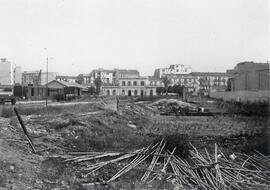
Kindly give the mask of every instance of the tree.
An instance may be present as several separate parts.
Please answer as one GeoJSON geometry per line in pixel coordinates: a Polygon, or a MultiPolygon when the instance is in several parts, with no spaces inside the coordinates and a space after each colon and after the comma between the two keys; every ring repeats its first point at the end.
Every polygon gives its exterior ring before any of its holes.
{"type": "Polygon", "coordinates": [[[100,92],[100,90],[102,83],[100,76],[98,76],[94,81],[94,82],[96,89],[96,93],[99,94],[100,92]]]}
{"type": "Polygon", "coordinates": [[[78,84],[82,84],[84,79],[83,76],[83,74],[79,74],[77,77],[76,83],[77,82],[78,84]]]}
{"type": "Polygon", "coordinates": [[[96,92],[94,91],[96,91],[94,86],[92,86],[88,88],[88,93],[92,95],[96,92]]]}
{"type": "Polygon", "coordinates": [[[162,93],[166,92],[165,88],[163,87],[158,87],[157,86],[156,91],[158,94],[164,94],[162,93]]]}
{"type": "Polygon", "coordinates": [[[173,92],[178,94],[179,96],[183,96],[184,86],[182,86],[179,84],[175,85],[173,87],[173,92]]]}
{"type": "Polygon", "coordinates": [[[170,80],[166,75],[162,77],[162,81],[164,85],[166,93],[167,96],[168,92],[168,87],[170,83],[170,80]]]}

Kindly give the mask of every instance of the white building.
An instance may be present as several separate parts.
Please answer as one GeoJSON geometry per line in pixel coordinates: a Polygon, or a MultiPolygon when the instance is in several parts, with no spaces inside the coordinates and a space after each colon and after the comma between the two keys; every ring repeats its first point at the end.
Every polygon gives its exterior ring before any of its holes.
{"type": "Polygon", "coordinates": [[[104,95],[111,96],[109,95],[118,96],[155,96],[156,94],[156,87],[158,86],[150,85],[150,83],[148,77],[145,77],[139,76],[137,77],[123,77],[118,79],[118,85],[111,85],[105,86],[107,85],[102,86],[102,90],[104,95]]]}
{"type": "Polygon", "coordinates": [[[90,75],[91,75],[90,78],[91,83],[94,83],[94,80],[99,77],[100,77],[101,80],[103,84],[111,84],[113,83],[114,75],[115,71],[113,70],[109,70],[100,68],[96,70],[94,70],[92,71],[90,75]]]}
{"type": "Polygon", "coordinates": [[[6,58],[1,58],[0,65],[0,84],[3,85],[14,85],[14,83],[20,83],[21,80],[20,79],[21,74],[20,67],[16,67],[15,65],[8,61],[7,60],[6,58]]]}
{"type": "Polygon", "coordinates": [[[170,65],[169,68],[160,68],[156,69],[154,73],[154,77],[158,78],[162,78],[162,76],[170,74],[190,74],[191,72],[191,68],[190,66],[186,66],[182,64],[172,64],[174,65],[170,65]]]}

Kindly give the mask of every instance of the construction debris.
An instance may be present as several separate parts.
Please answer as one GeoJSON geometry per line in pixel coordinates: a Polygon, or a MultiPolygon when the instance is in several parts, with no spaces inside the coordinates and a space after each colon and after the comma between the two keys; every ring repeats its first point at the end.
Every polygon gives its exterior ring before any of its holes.
{"type": "Polygon", "coordinates": [[[204,108],[205,107],[200,107],[194,104],[189,103],[185,102],[175,99],[161,99],[149,105],[152,106],[156,106],[160,112],[161,115],[173,115],[171,114],[178,115],[194,115],[201,116],[203,115],[208,116],[213,114],[209,112],[210,111],[204,108]]]}
{"type": "MultiPolygon", "coordinates": [[[[218,148],[215,143],[214,155],[211,155],[207,150],[200,152],[190,143],[191,148],[188,159],[183,159],[174,154],[176,147],[171,151],[164,148],[166,143],[163,139],[160,142],[141,149],[136,150],[132,152],[102,152],[72,153],[72,155],[64,156],[66,162],[72,162],[76,163],[85,162],[95,162],[87,166],[88,173],[83,177],[87,178],[87,176],[99,170],[103,167],[110,164],[126,160],[128,163],[114,174],[106,183],[109,183],[115,180],[141,164],[148,164],[142,177],[141,176],[141,181],[148,184],[156,180],[164,180],[178,187],[184,188],[217,189],[250,189],[255,188],[266,189],[270,189],[270,164],[269,166],[270,157],[257,152],[250,156],[240,153],[234,153],[226,157],[218,148]],[[231,155],[234,155],[234,159],[231,159],[231,155]]],[[[85,185],[90,185],[93,183],[85,183],[85,185]]]]}

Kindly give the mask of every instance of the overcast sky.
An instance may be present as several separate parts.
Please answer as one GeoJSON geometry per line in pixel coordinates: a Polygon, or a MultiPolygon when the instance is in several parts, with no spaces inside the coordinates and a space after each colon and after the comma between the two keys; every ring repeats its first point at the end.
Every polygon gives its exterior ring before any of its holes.
{"type": "Polygon", "coordinates": [[[234,67],[236,63],[243,61],[265,62],[270,59],[269,45],[270,39],[269,19],[270,7],[267,0],[131,0],[0,0],[0,57],[5,57],[17,65],[22,66],[23,70],[46,70],[46,52],[44,48],[48,49],[49,56],[54,57],[49,63],[49,70],[68,75],[76,75],[80,73],[89,73],[92,69],[101,68],[111,69],[115,68],[138,69],[142,75],[152,75],[155,68],[168,66],[172,64],[181,64],[190,65],[194,71],[223,71],[234,67]]]}

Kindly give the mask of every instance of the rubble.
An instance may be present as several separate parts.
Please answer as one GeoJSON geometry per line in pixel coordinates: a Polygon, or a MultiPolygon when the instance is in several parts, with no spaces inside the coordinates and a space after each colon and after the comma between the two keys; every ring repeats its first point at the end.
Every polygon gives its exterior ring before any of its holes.
{"type": "Polygon", "coordinates": [[[151,106],[156,106],[160,112],[161,115],[177,115],[175,116],[182,115],[188,115],[205,116],[209,116],[213,114],[208,111],[210,110],[203,108],[205,107],[200,107],[194,104],[189,103],[185,102],[175,99],[162,99],[149,104],[151,106]]]}

